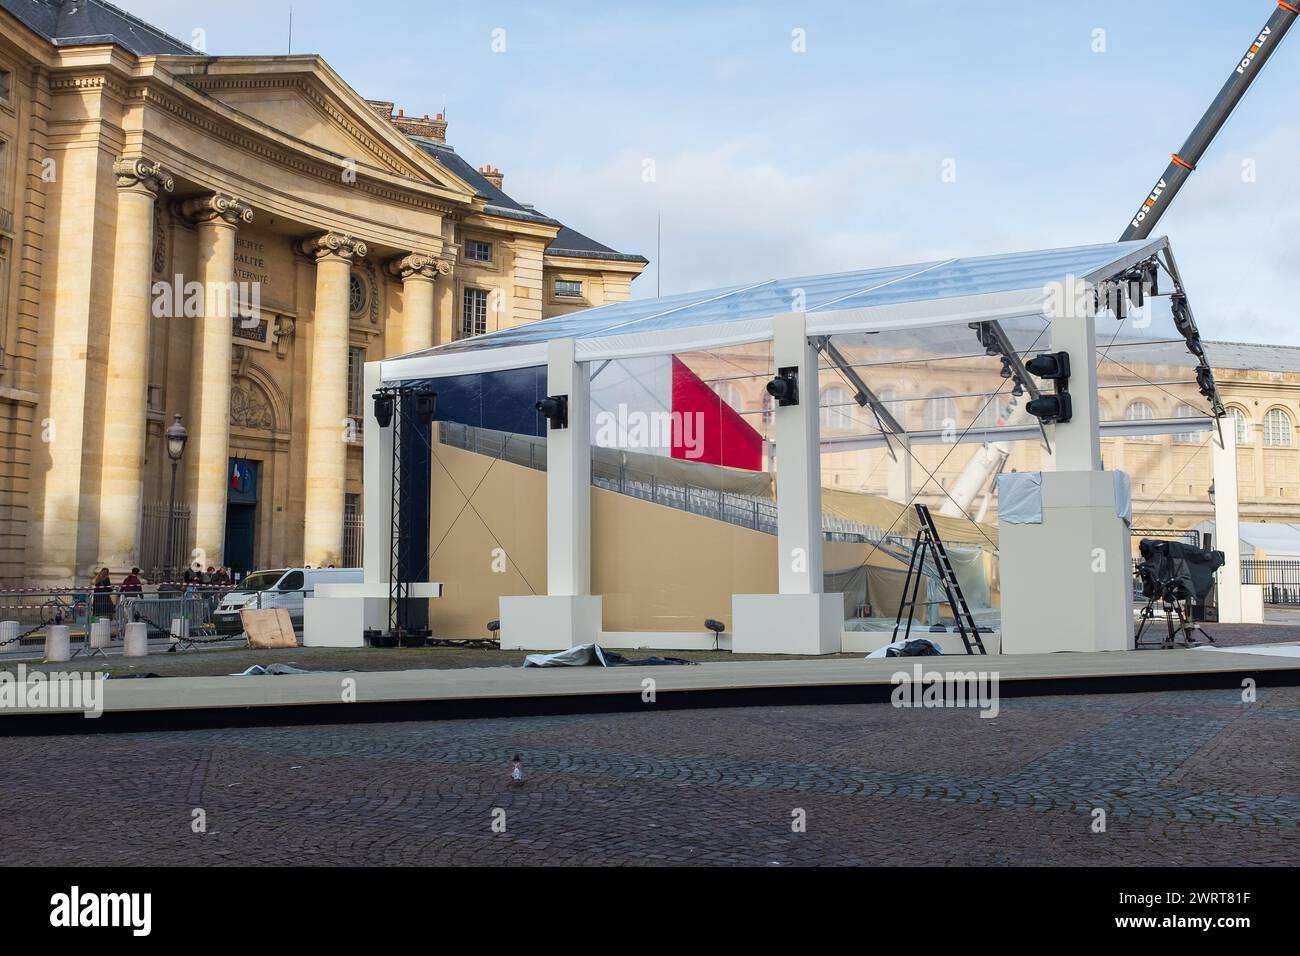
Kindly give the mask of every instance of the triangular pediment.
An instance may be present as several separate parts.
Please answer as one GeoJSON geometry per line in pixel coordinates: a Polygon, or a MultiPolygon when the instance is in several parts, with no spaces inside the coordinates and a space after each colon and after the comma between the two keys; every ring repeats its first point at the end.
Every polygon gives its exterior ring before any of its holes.
{"type": "Polygon", "coordinates": [[[379,116],[317,57],[291,61],[275,57],[259,63],[259,58],[219,58],[202,72],[178,74],[177,79],[226,107],[274,131],[356,163],[359,168],[371,168],[445,189],[460,195],[468,203],[476,190],[449,172],[403,136],[391,123],[379,116]]]}

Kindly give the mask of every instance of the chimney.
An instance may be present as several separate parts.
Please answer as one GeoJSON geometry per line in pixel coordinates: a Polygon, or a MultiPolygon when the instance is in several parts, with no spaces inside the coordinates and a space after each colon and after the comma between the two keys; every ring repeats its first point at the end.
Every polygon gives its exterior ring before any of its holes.
{"type": "Polygon", "coordinates": [[[496,189],[501,190],[503,187],[503,181],[504,177],[499,168],[494,168],[490,163],[484,167],[480,167],[479,171],[496,189]]]}
{"type": "Polygon", "coordinates": [[[398,115],[393,118],[394,125],[405,134],[427,138],[439,142],[445,142],[446,123],[441,113],[432,119],[426,114],[423,118],[406,117],[400,109],[398,115]]]}
{"type": "Polygon", "coordinates": [[[406,116],[403,108],[393,112],[394,104],[386,101],[366,100],[367,104],[381,117],[390,121],[404,134],[426,138],[445,144],[447,123],[441,113],[431,119],[427,114],[420,118],[406,116]]]}

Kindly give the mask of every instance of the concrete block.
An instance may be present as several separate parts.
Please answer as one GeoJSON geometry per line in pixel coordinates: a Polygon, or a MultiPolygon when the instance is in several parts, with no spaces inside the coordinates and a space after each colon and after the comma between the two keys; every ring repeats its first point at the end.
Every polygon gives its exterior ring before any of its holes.
{"type": "Polygon", "coordinates": [[[143,657],[148,655],[148,625],[142,621],[127,624],[124,639],[124,647],[123,654],[127,657],[143,657]]]}
{"type": "Polygon", "coordinates": [[[47,627],[44,654],[44,660],[48,662],[66,662],[71,658],[70,643],[70,628],[65,625],[51,625],[47,627]]]}
{"type": "Polygon", "coordinates": [[[502,649],[557,650],[590,643],[599,643],[602,636],[603,602],[601,597],[592,595],[570,596],[535,595],[501,597],[499,601],[501,628],[499,633],[502,649]]]}
{"type": "Polygon", "coordinates": [[[732,649],[734,653],[820,655],[840,652],[844,619],[843,596],[839,594],[815,594],[766,594],[733,596],[732,649]]]}

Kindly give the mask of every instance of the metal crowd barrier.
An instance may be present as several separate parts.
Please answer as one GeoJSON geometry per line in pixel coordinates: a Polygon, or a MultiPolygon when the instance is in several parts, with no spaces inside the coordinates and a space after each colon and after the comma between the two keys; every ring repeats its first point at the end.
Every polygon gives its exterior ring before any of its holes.
{"type": "Polygon", "coordinates": [[[24,643],[36,644],[44,640],[49,625],[63,625],[69,628],[71,641],[88,647],[91,624],[97,620],[109,620],[112,639],[121,641],[128,623],[145,622],[149,638],[176,637],[187,646],[229,639],[229,635],[218,637],[213,626],[213,613],[229,587],[175,585],[174,589],[143,592],[95,592],[90,588],[24,589],[0,592],[0,653],[18,651],[24,643]]]}
{"type": "Polygon", "coordinates": [[[87,589],[69,589],[0,591],[0,653],[19,649],[23,640],[42,640],[47,627],[51,625],[68,625],[72,639],[84,638],[88,634],[91,615],[91,592],[87,589]]]}

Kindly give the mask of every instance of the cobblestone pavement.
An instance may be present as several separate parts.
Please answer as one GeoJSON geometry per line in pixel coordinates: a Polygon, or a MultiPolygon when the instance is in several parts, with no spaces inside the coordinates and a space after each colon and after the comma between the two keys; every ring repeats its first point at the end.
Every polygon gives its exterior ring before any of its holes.
{"type": "Polygon", "coordinates": [[[1230,690],[1003,699],[999,717],[983,720],[974,709],[898,709],[885,705],[787,706],[595,715],[0,739],[0,864],[749,864],[753,865],[1026,864],[1295,864],[1300,862],[1300,688],[1263,689],[1252,705],[1230,690]],[[523,788],[509,788],[509,759],[521,754],[527,778],[523,788]],[[1097,808],[1106,810],[1106,832],[1091,832],[1097,808]],[[206,814],[206,833],[192,832],[197,809],[206,814]],[[794,832],[801,810],[807,830],[794,832]]]}

